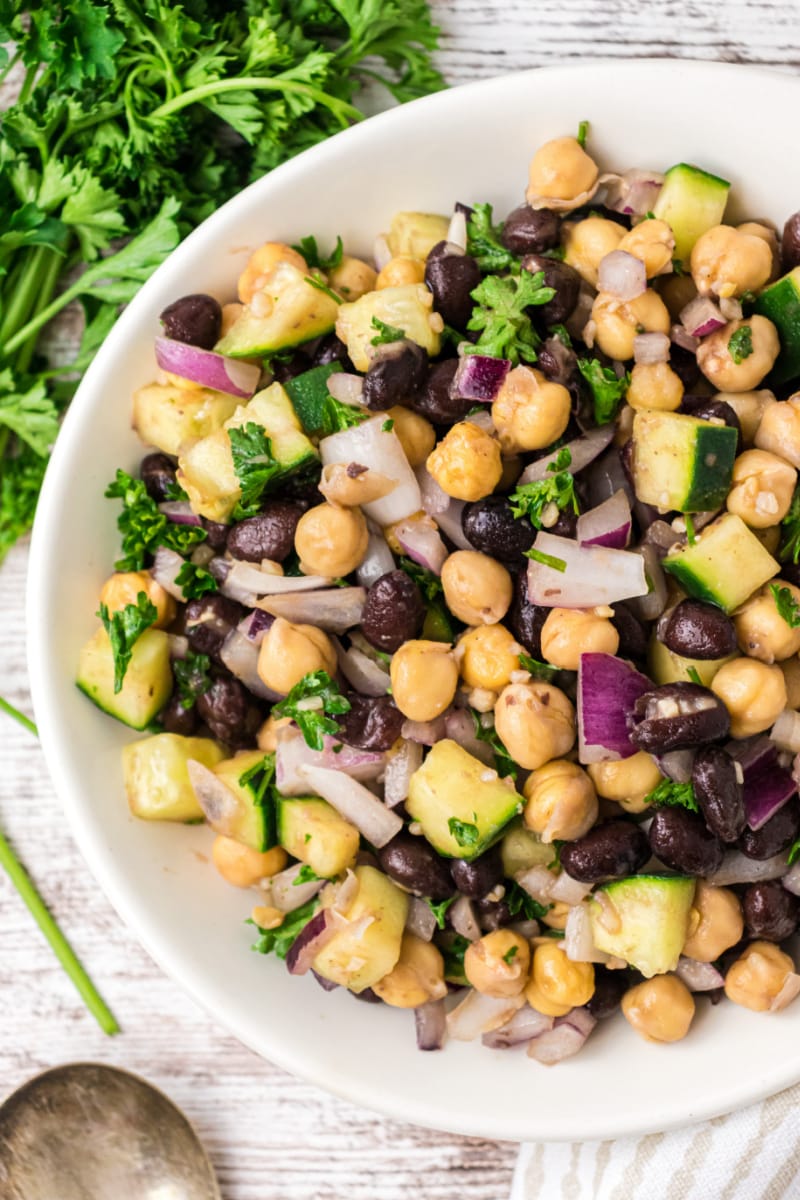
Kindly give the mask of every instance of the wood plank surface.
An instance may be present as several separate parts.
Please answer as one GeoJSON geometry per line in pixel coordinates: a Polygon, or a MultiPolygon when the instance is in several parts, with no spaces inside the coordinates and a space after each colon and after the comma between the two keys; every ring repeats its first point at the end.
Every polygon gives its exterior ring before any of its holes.
{"type": "MultiPolygon", "coordinates": [[[[0,876],[0,1098],[37,1072],[65,1061],[93,1059],[131,1068],[161,1086],[184,1109],[209,1147],[226,1200],[489,1200],[507,1197],[515,1158],[514,1146],[449,1136],[388,1121],[347,1104],[283,1073],[239,1045],[162,975],[117,918],[89,874],[62,823],[57,800],[33,738],[0,714],[0,820],[124,1027],[123,1035],[111,1041],[98,1032],[5,878],[0,876]]],[[[767,3],[762,0],[648,0],[638,5],[622,0],[432,0],[443,34],[440,65],[454,84],[514,69],[587,58],[673,56],[800,66],[799,3],[767,3]]],[[[4,628],[0,644],[0,693],[29,713],[25,661],[25,546],[20,546],[0,569],[0,607],[4,628]]]]}

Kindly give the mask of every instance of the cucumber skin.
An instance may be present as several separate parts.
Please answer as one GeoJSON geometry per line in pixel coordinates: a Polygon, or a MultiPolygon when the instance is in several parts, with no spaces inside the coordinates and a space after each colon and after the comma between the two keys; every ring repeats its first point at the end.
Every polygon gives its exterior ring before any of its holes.
{"type": "Polygon", "coordinates": [[[701,512],[714,510],[724,502],[730,488],[737,443],[737,432],[733,428],[709,427],[700,426],[697,431],[692,478],[687,492],[684,512],[701,512]],[[716,460],[711,467],[704,461],[707,453],[712,453],[716,460]]]}
{"type": "Polygon", "coordinates": [[[681,262],[688,262],[693,247],[702,233],[722,222],[730,184],[727,180],[687,163],[678,163],[666,172],[663,187],[653,206],[654,215],[666,221],[672,227],[675,238],[675,255],[681,262]],[[697,220],[698,211],[701,207],[709,211],[702,221],[697,220]]]}
{"type": "Polygon", "coordinates": [[[800,376],[800,267],[795,269],[765,289],[758,297],[755,304],[755,312],[771,320],[778,332],[781,350],[767,382],[773,384],[783,384],[800,376]]]}

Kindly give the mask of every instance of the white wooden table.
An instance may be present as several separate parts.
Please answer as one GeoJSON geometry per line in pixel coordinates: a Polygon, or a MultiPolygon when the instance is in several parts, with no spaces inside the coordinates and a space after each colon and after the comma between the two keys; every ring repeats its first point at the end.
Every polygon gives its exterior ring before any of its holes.
{"type": "MultiPolygon", "coordinates": [[[[443,1135],[385,1120],[333,1098],[262,1061],[219,1028],[155,967],[114,913],[89,874],[64,827],[55,795],[34,739],[0,713],[0,821],[121,1022],[123,1035],[105,1039],[86,1012],[4,876],[0,878],[0,1098],[38,1071],[70,1060],[103,1060],[141,1073],[160,1086],[186,1111],[209,1148],[226,1200],[405,1200],[502,1200],[508,1193],[515,1156],[514,1146],[443,1135]]],[[[704,0],[650,0],[639,6],[627,0],[432,0],[444,34],[440,63],[450,82],[458,83],[520,68],[591,57],[677,56],[800,67],[799,0],[704,0]]],[[[0,570],[0,612],[4,621],[0,653],[0,693],[29,713],[26,678],[24,585],[27,548],[18,546],[0,570]]]]}

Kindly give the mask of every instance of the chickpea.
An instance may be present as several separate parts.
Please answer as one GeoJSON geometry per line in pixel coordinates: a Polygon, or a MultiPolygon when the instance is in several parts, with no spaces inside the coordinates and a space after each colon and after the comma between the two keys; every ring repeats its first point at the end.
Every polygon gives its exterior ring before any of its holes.
{"type": "Polygon", "coordinates": [[[519,934],[506,927],[486,934],[468,947],[464,956],[464,969],[468,982],[480,993],[491,996],[506,998],[519,995],[527,983],[530,967],[530,949],[527,941],[519,934]]]}
{"type": "MultiPolygon", "coordinates": [[[[776,400],[774,393],[768,389],[737,393],[718,392],[713,398],[728,404],[736,414],[741,426],[743,440],[746,446],[753,446],[761,422],[767,408],[775,404],[776,400]]],[[[790,461],[786,453],[780,450],[775,450],[781,457],[790,461]]],[[[763,449],[773,450],[772,446],[764,446],[763,449]]]]}
{"type": "Polygon", "coordinates": [[[287,914],[272,906],[256,905],[251,911],[251,920],[262,929],[269,930],[273,930],[279,928],[283,923],[287,914]]]}
{"type": "Polygon", "coordinates": [[[773,943],[761,940],[750,943],[739,958],[732,964],[727,973],[724,985],[726,996],[735,1003],[754,1011],[774,1011],[783,1005],[774,1005],[790,974],[794,974],[795,968],[792,958],[773,943]]]}
{"type": "Polygon", "coordinates": [[[266,633],[260,647],[257,668],[259,676],[266,686],[284,695],[307,674],[323,669],[333,677],[337,668],[337,660],[334,648],[328,636],[321,630],[311,625],[291,623],[283,618],[277,617],[266,633]]]}
{"type": "Polygon", "coordinates": [[[244,311],[244,305],[237,302],[231,302],[222,306],[220,336],[224,338],[244,311]]]}
{"type": "Polygon", "coordinates": [[[462,678],[468,687],[498,691],[510,683],[512,674],[520,669],[519,655],[521,648],[510,631],[503,624],[484,625],[468,630],[459,641],[456,654],[459,661],[462,678]]]}
{"type": "Polygon", "coordinates": [[[669,1043],[681,1040],[688,1032],[695,1013],[695,1002],[689,990],[683,982],[674,975],[658,975],[629,989],[622,999],[622,1012],[634,1029],[647,1041],[669,1043]]]}
{"type": "MultiPolygon", "coordinates": [[[[792,628],[780,614],[772,591],[768,585],[748,601],[737,612],[733,618],[739,646],[743,654],[767,664],[771,664],[797,655],[800,650],[800,628],[792,628]]],[[[800,588],[791,584],[780,584],[781,588],[786,588],[796,603],[800,603],[800,588]]]]}
{"type": "Polygon", "coordinates": [[[778,278],[781,273],[781,254],[778,234],[774,226],[764,221],[748,221],[737,226],[737,232],[761,238],[769,247],[772,260],[770,274],[766,282],[768,283],[778,278]]]}
{"type": "Polygon", "coordinates": [[[639,751],[626,759],[593,763],[586,768],[599,796],[617,803],[628,812],[636,813],[644,811],[648,806],[644,801],[649,794],[662,780],[663,776],[652,756],[643,751],[639,751]]]}
{"type": "Polygon", "coordinates": [[[277,717],[271,714],[264,722],[258,731],[256,740],[258,748],[267,753],[273,753],[277,748],[277,737],[279,730],[292,724],[292,719],[288,717],[277,717]]]}
{"type": "Polygon", "coordinates": [[[394,421],[394,432],[397,436],[410,465],[414,468],[422,466],[436,445],[436,435],[432,424],[424,417],[399,404],[387,410],[386,417],[394,421]]]}
{"type": "Polygon", "coordinates": [[[727,510],[737,515],[749,526],[756,529],[764,529],[778,524],[789,510],[797,480],[797,471],[783,459],[765,450],[755,449],[745,451],[735,460],[732,475],[732,485],[726,501],[727,510]]]}
{"type": "Polygon", "coordinates": [[[779,667],[761,662],[751,658],[737,658],[723,665],[711,681],[711,690],[726,704],[731,720],[731,735],[735,738],[745,738],[768,729],[786,706],[786,687],[779,667]]]}
{"type": "Polygon", "coordinates": [[[554,941],[537,945],[533,955],[531,977],[525,992],[529,1005],[546,1015],[559,1016],[565,1015],[570,1009],[584,1005],[592,998],[595,986],[594,969],[591,963],[574,962],[568,958],[561,945],[554,941]]]}
{"type": "Polygon", "coordinates": [[[771,452],[790,463],[796,468],[800,468],[800,393],[796,393],[787,400],[765,405],[754,439],[755,445],[760,449],[771,452]]]}
{"type": "Polygon", "coordinates": [[[715,886],[698,879],[689,919],[689,932],[683,948],[684,954],[701,962],[714,962],[724,951],[737,944],[743,935],[744,925],[740,902],[735,893],[727,888],[715,886]]]}
{"type": "Polygon", "coordinates": [[[680,378],[668,363],[636,363],[631,373],[631,379],[626,395],[627,402],[633,410],[652,409],[667,411],[676,411],[683,400],[684,386],[680,378]]]}
{"type": "Polygon", "coordinates": [[[563,385],[547,380],[541,372],[526,366],[518,366],[509,372],[492,405],[491,413],[504,453],[542,449],[550,445],[563,434],[569,421],[571,410],[571,396],[563,385]]]}
{"type": "Polygon", "coordinates": [[[319,489],[329,503],[335,506],[355,508],[388,495],[396,485],[395,481],[380,473],[356,464],[335,463],[326,465],[322,471],[319,489]]]}
{"type": "Polygon", "coordinates": [[[278,846],[261,853],[229,837],[218,835],[215,839],[212,850],[212,858],[215,866],[226,881],[236,887],[247,888],[254,886],[262,879],[273,875],[284,869],[289,859],[284,849],[278,846]]]}
{"type": "Polygon", "coordinates": [[[385,288],[403,286],[410,284],[424,283],[425,264],[419,259],[406,255],[398,255],[390,260],[378,273],[375,285],[375,290],[381,290],[385,288]]]}
{"type": "Polygon", "coordinates": [[[340,264],[328,271],[328,285],[347,301],[352,302],[376,288],[377,273],[369,264],[357,258],[347,255],[343,255],[340,264]]]}
{"type": "Polygon", "coordinates": [[[290,246],[282,243],[267,242],[256,249],[249,259],[244,271],[239,277],[238,286],[238,296],[242,304],[250,304],[255,293],[261,289],[271,273],[279,263],[289,263],[304,273],[308,273],[308,266],[304,258],[290,246]]]}
{"type": "Polygon", "coordinates": [[[540,836],[542,842],[549,843],[555,840],[573,840],[586,834],[598,817],[597,795],[592,781],[581,767],[565,759],[559,759],[548,763],[531,773],[525,783],[523,793],[527,801],[523,814],[523,820],[526,827],[540,836]]]}
{"type": "Polygon", "coordinates": [[[551,608],[541,631],[541,651],[546,661],[563,670],[578,671],[581,653],[599,653],[616,654],[619,644],[619,634],[608,617],[600,614],[610,610],[551,608]]]}
{"type": "Polygon", "coordinates": [[[402,940],[399,960],[389,973],[372,986],[374,991],[386,1003],[397,1008],[415,1008],[431,1000],[442,999],[447,993],[447,986],[444,980],[444,963],[441,953],[431,942],[427,942],[412,934],[404,933],[402,940]]]}
{"type": "Polygon", "coordinates": [[[450,646],[445,643],[421,640],[408,640],[392,657],[390,669],[393,698],[396,705],[407,718],[414,721],[430,721],[441,715],[451,703],[455,695],[458,681],[458,670],[450,646]]]}
{"type": "Polygon", "coordinates": [[[137,605],[139,593],[145,593],[146,597],[157,608],[157,616],[153,627],[163,629],[171,624],[176,614],[176,602],[154,578],[146,570],[136,572],[116,573],[107,579],[100,591],[100,603],[105,604],[111,614],[123,609],[130,604],[137,605]]]}
{"type": "Polygon", "coordinates": [[[341,508],[325,502],[305,512],[298,523],[295,533],[295,549],[299,557],[301,569],[305,574],[338,577],[344,576],[355,570],[366,554],[369,534],[363,513],[357,508],[341,508]]]}
{"type": "Polygon", "coordinates": [[[479,500],[492,493],[499,481],[502,473],[501,452],[499,443],[489,433],[472,422],[463,421],[453,425],[446,435],[427,458],[426,466],[429,472],[444,491],[454,498],[469,501],[479,500]]]}
{"type": "Polygon", "coordinates": [[[669,312],[658,294],[651,288],[633,300],[626,303],[607,293],[598,293],[592,308],[592,318],[596,325],[595,340],[598,347],[611,358],[623,361],[632,359],[634,354],[634,340],[637,334],[644,332],[658,332],[668,334],[671,326],[669,312]]]}
{"type": "Polygon", "coordinates": [[[564,261],[575,269],[591,287],[597,288],[599,264],[606,255],[617,249],[625,234],[625,228],[616,222],[600,217],[589,217],[576,223],[569,223],[564,226],[564,261]]]}
{"type": "Polygon", "coordinates": [[[796,656],[783,661],[779,665],[783,675],[787,693],[787,707],[796,711],[800,708],[800,659],[796,656]]]}
{"type": "Polygon", "coordinates": [[[675,239],[671,227],[663,220],[651,218],[641,222],[624,235],[617,248],[633,255],[644,262],[648,279],[672,270],[672,261],[675,249],[675,239]]]}
{"type": "Polygon", "coordinates": [[[712,385],[720,391],[733,392],[749,392],[757,387],[772,368],[780,350],[780,345],[775,327],[766,317],[754,315],[744,320],[732,321],[702,340],[697,351],[698,366],[712,385]],[[732,356],[729,347],[730,339],[743,327],[750,327],[752,352],[736,362],[732,356]]]}
{"type": "Polygon", "coordinates": [[[571,906],[564,902],[560,901],[550,902],[550,906],[546,912],[540,919],[542,923],[552,929],[557,930],[564,931],[571,906]]]}
{"type": "Polygon", "coordinates": [[[566,136],[548,141],[536,151],[529,167],[529,179],[526,195],[527,203],[534,208],[548,208],[554,211],[563,211],[576,207],[588,201],[596,190],[599,172],[596,164],[574,137],[566,136]]]}
{"type": "Polygon", "coordinates": [[[754,534],[758,540],[773,557],[777,557],[780,545],[782,528],[779,524],[765,529],[753,530],[754,534]]]}
{"type": "Polygon", "coordinates": [[[690,260],[691,274],[699,293],[703,295],[715,295],[721,298],[740,296],[747,291],[757,291],[767,282],[772,270],[772,251],[763,238],[720,224],[708,230],[699,237],[692,250],[690,260]]]}
{"type": "Polygon", "coordinates": [[[673,321],[678,324],[682,310],[697,296],[697,290],[689,273],[681,275],[666,275],[659,278],[658,283],[659,293],[667,307],[673,321]]]}
{"type": "Polygon", "coordinates": [[[513,586],[510,572],[492,557],[476,551],[456,551],[447,558],[442,569],[441,576],[445,600],[448,608],[458,619],[471,626],[489,625],[499,622],[509,609],[512,598],[513,586]]]}
{"type": "Polygon", "coordinates": [[[554,686],[536,681],[525,684],[510,684],[502,690],[495,707],[495,727],[498,735],[511,756],[523,769],[536,770],[551,759],[563,757],[571,750],[575,740],[575,714],[573,706],[565,694],[554,686]]]}

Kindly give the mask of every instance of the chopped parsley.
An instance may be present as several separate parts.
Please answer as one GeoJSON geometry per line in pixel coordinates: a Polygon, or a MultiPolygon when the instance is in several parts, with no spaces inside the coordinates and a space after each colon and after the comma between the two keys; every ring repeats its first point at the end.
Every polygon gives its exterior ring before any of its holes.
{"type": "Polygon", "coordinates": [[[690,681],[698,685],[703,686],[701,678],[698,671],[694,666],[687,667],[687,674],[690,681]]]}
{"type": "Polygon", "coordinates": [[[106,630],[111,644],[114,667],[114,694],[119,693],[122,689],[124,678],[131,660],[134,645],[142,633],[156,622],[158,615],[158,610],[143,590],[138,595],[135,603],[128,604],[120,610],[110,613],[107,604],[101,603],[97,614],[106,630]]]}
{"type": "Polygon", "coordinates": [[[562,573],[566,571],[567,564],[564,560],[547,554],[534,548],[525,552],[525,556],[532,560],[540,563],[562,573]]]}
{"type": "Polygon", "coordinates": [[[371,322],[372,327],[378,331],[376,336],[372,337],[371,342],[373,346],[392,343],[399,341],[405,340],[406,334],[404,330],[400,328],[392,326],[380,320],[377,316],[373,316],[371,322]]]}
{"type": "Polygon", "coordinates": [[[611,367],[603,366],[597,358],[590,359],[578,357],[577,363],[581,374],[588,384],[592,394],[595,421],[599,425],[605,425],[614,420],[623,397],[630,383],[630,374],[626,371],[620,379],[611,367]]]}
{"type": "Polygon", "coordinates": [[[478,353],[507,359],[516,365],[523,361],[532,363],[537,360],[536,350],[541,341],[527,312],[528,307],[546,304],[555,296],[554,288],[543,286],[544,275],[541,271],[533,273],[524,270],[517,276],[488,275],[470,295],[477,302],[467,327],[471,331],[480,331],[478,342],[466,348],[465,353],[478,353]]]}
{"type": "Polygon", "coordinates": [[[571,465],[571,453],[567,447],[562,447],[554,461],[548,464],[547,471],[551,474],[545,479],[519,486],[510,498],[514,518],[528,517],[535,528],[539,529],[543,527],[543,514],[549,506],[554,505],[560,511],[570,507],[578,514],[579,509],[574,487],[574,479],[567,468],[571,465]]]}
{"type": "Polygon", "coordinates": [[[393,419],[389,418],[382,423],[381,430],[383,432],[389,432],[393,430],[395,423],[393,419]]]}
{"type": "MultiPolygon", "coordinates": [[[[480,833],[477,824],[462,821],[452,816],[448,821],[448,828],[451,835],[460,847],[465,848],[472,848],[478,845],[480,838],[480,833]]],[[[473,816],[477,819],[477,815],[473,812],[473,816]]]]}
{"type": "Polygon", "coordinates": [[[309,864],[303,864],[293,881],[292,886],[299,886],[307,883],[319,881],[325,879],[326,877],[318,875],[309,864]]]}
{"type": "Polygon", "coordinates": [[[425,601],[429,603],[439,598],[443,593],[443,585],[440,577],[407,557],[401,557],[399,563],[399,568],[405,572],[419,587],[425,601]]]}
{"type": "Polygon", "coordinates": [[[258,940],[252,945],[252,950],[261,954],[275,953],[278,958],[285,959],[292,944],[315,913],[319,904],[318,898],[314,897],[304,905],[292,912],[287,914],[283,922],[278,928],[271,930],[263,929],[250,919],[244,923],[254,925],[259,933],[258,940]]]}
{"type": "Polygon", "coordinates": [[[501,243],[502,224],[494,224],[492,205],[487,203],[476,203],[467,221],[467,253],[473,257],[483,271],[496,272],[511,269],[519,269],[519,260],[501,243]]]}
{"type": "Polygon", "coordinates": [[[461,935],[455,934],[437,943],[443,958],[445,979],[456,984],[466,984],[466,978],[464,970],[464,956],[471,943],[461,935]]]}
{"type": "Polygon", "coordinates": [[[279,795],[275,786],[276,766],[276,756],[274,752],[265,754],[263,758],[240,775],[238,782],[240,786],[247,789],[250,793],[253,805],[263,810],[263,850],[269,849],[277,845],[277,802],[279,795]]]}
{"type": "Polygon", "coordinates": [[[258,514],[262,497],[269,486],[281,473],[282,468],[272,454],[271,440],[262,426],[250,421],[243,426],[228,430],[234,468],[241,490],[241,496],[234,513],[236,521],[258,514]]]}
{"type": "Polygon", "coordinates": [[[329,714],[341,715],[351,710],[351,704],[325,670],[320,670],[306,675],[293,687],[286,698],[274,706],[273,711],[276,716],[290,717],[298,725],[308,746],[318,751],[324,750],[324,734],[337,735],[340,727],[329,714]]]}
{"type": "Polygon", "coordinates": [[[558,323],[549,327],[549,332],[551,336],[558,338],[567,349],[572,348],[572,340],[568,331],[563,324],[558,323]]]}
{"type": "Polygon", "coordinates": [[[143,481],[134,479],[127,473],[118,469],[115,480],[105,490],[105,497],[121,499],[123,507],[117,522],[122,538],[122,557],[115,562],[117,571],[130,572],[141,570],[159,546],[164,546],[184,556],[207,537],[206,531],[199,526],[179,525],[171,522],[148,493],[143,481]]]}
{"type": "Polygon", "coordinates": [[[645,798],[645,805],[650,806],[671,806],[682,807],[695,813],[699,811],[694,792],[691,783],[680,784],[665,778],[645,798]]]}
{"type": "Polygon", "coordinates": [[[535,679],[547,682],[551,682],[557,672],[557,668],[536,659],[524,653],[519,653],[519,660],[521,669],[528,671],[535,679]]]}
{"type": "Polygon", "coordinates": [[[780,559],[784,561],[790,559],[796,564],[800,555],[800,484],[795,490],[788,512],[781,522],[784,532],[783,539],[779,555],[780,559]]]}
{"type": "Polygon", "coordinates": [[[437,927],[442,931],[445,927],[445,915],[450,906],[455,902],[457,896],[455,895],[438,903],[434,902],[431,898],[425,897],[425,901],[433,913],[436,919],[437,927]]]}
{"type": "Polygon", "coordinates": [[[731,336],[728,342],[728,348],[731,358],[737,366],[753,354],[752,328],[748,323],[739,327],[731,336]]]}
{"type": "Polygon", "coordinates": [[[475,730],[475,734],[478,739],[491,747],[494,755],[495,767],[500,777],[510,777],[516,781],[518,771],[517,764],[500,739],[494,725],[484,726],[481,721],[481,714],[471,709],[475,730]]]}
{"type": "Polygon", "coordinates": [[[440,577],[406,557],[401,557],[398,565],[418,586],[422,594],[427,610],[422,633],[423,638],[436,641],[451,642],[455,636],[450,615],[443,601],[443,587],[440,577]]]}
{"type": "Polygon", "coordinates": [[[506,886],[504,899],[513,918],[519,916],[527,920],[539,920],[546,915],[551,907],[540,904],[532,897],[515,881],[510,881],[506,886]]]}
{"type": "Polygon", "coordinates": [[[182,589],[185,600],[197,599],[206,594],[218,591],[218,582],[207,569],[187,561],[181,568],[175,579],[176,585],[182,589]]]}
{"type": "Polygon", "coordinates": [[[309,236],[302,237],[299,244],[292,246],[305,260],[309,268],[327,271],[334,269],[341,265],[343,253],[343,242],[341,236],[337,236],[335,248],[328,257],[324,256],[320,253],[315,236],[309,236]]]}
{"type": "Polygon", "coordinates": [[[576,139],[581,148],[585,148],[586,141],[590,128],[590,122],[587,120],[582,120],[579,124],[578,131],[576,139]]]}
{"type": "Polygon", "coordinates": [[[212,682],[210,675],[210,657],[204,654],[197,654],[190,650],[183,659],[176,659],[173,664],[173,672],[177,687],[181,706],[187,710],[193,707],[198,697],[208,692],[212,682]]]}
{"type": "Polygon", "coordinates": [[[323,400],[322,417],[322,422],[318,437],[322,438],[358,425],[367,419],[371,414],[366,411],[341,402],[328,394],[323,400]]]}
{"type": "Polygon", "coordinates": [[[787,861],[789,866],[794,864],[800,856],[800,837],[790,847],[787,861]]]}
{"type": "Polygon", "coordinates": [[[512,945],[502,957],[504,962],[509,965],[515,957],[517,955],[519,947],[516,945],[512,945]]]}
{"type": "Polygon", "coordinates": [[[314,275],[306,275],[304,281],[317,290],[326,295],[340,306],[343,302],[343,298],[331,288],[320,278],[314,275]]]}
{"type": "Polygon", "coordinates": [[[775,601],[778,613],[790,628],[800,628],[800,606],[788,587],[771,584],[770,591],[775,601]]]}

